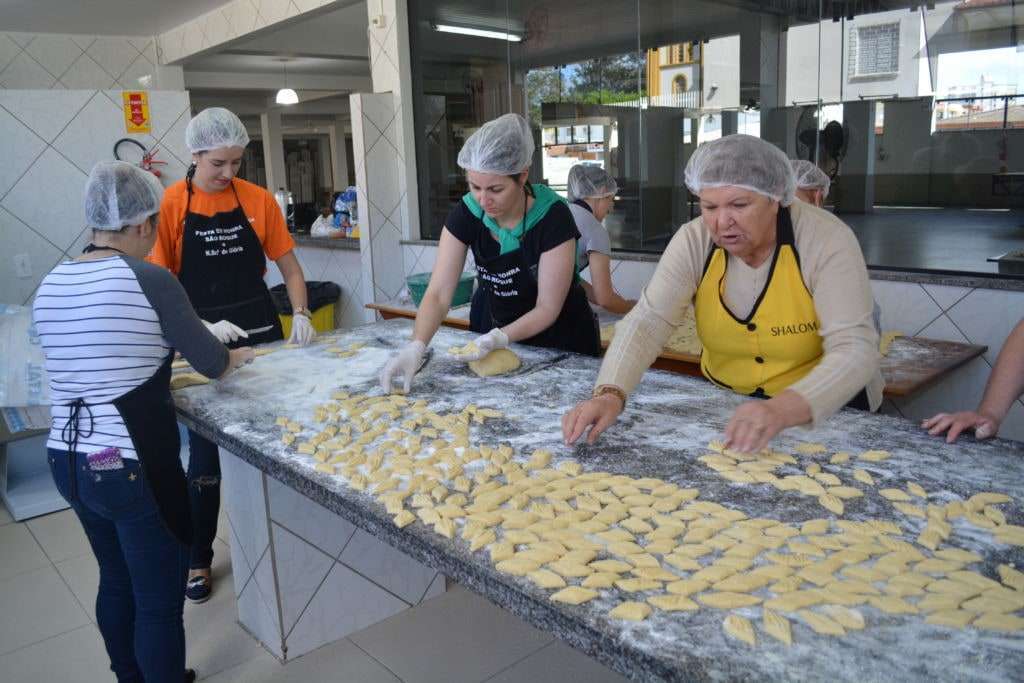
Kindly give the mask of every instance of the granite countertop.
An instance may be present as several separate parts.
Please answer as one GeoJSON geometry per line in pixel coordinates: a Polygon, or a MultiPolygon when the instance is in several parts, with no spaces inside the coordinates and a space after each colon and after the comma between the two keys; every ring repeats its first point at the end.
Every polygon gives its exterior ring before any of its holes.
{"type": "Polygon", "coordinates": [[[360,251],[360,244],[358,238],[331,238],[313,237],[306,233],[297,233],[292,235],[297,246],[360,251]]]}
{"type": "MultiPolygon", "coordinates": [[[[341,347],[358,341],[367,344],[355,356],[338,360],[324,344],[262,356],[224,380],[174,393],[182,421],[238,456],[380,538],[607,665],[636,680],[1011,680],[1024,668],[1024,635],[971,629],[958,630],[926,624],[922,616],[894,616],[865,605],[860,608],[868,627],[840,638],[818,635],[792,614],[793,646],[786,647],[763,634],[758,607],[733,610],[755,622],[758,644],[752,648],[723,634],[724,611],[705,607],[690,612],[655,612],[644,622],[628,622],[609,618],[608,610],[623,599],[645,599],[611,590],[576,608],[548,600],[549,593],[528,580],[498,572],[483,551],[470,552],[466,540],[446,540],[418,521],[400,530],[373,496],[348,487],[343,478],[315,471],[311,460],[284,447],[275,419],[280,416],[311,423],[313,408],[339,389],[376,395],[378,370],[412,325],[408,320],[393,320],[357,328],[328,343],[341,347]]],[[[433,343],[433,356],[416,377],[411,399],[427,399],[435,412],[459,411],[469,402],[503,411],[507,416],[471,426],[473,444],[510,444],[522,462],[538,447],[553,452],[552,467],[572,458],[588,470],[654,478],[701,490],[699,500],[714,501],[748,515],[793,523],[830,516],[813,498],[761,484],[730,483],[697,459],[720,434],[732,410],[743,400],[701,380],[659,371],[649,371],[621,419],[593,446],[564,447],[560,438],[560,418],[565,409],[588,394],[600,361],[544,349],[517,347],[524,367],[509,376],[480,380],[461,363],[444,357],[445,348],[471,340],[472,334],[441,327],[433,343]]],[[[793,454],[799,442],[818,442],[855,455],[851,463],[832,465],[825,459],[799,454],[800,467],[815,461],[847,483],[867,489],[861,498],[846,501],[845,520],[892,519],[903,527],[902,539],[913,542],[925,521],[901,515],[873,489],[856,483],[851,476],[854,464],[872,472],[879,488],[919,483],[937,505],[993,489],[1018,496],[1024,491],[1024,444],[1000,440],[979,443],[967,438],[952,446],[924,434],[917,425],[892,417],[845,410],[813,431],[789,430],[772,447],[793,454]],[[886,448],[892,457],[876,464],[855,459],[858,452],[886,448]]],[[[1002,562],[1024,567],[1024,547],[997,544],[988,532],[956,519],[951,544],[981,554],[984,562],[970,566],[991,577],[1002,562]]],[[[1024,524],[1024,499],[1000,506],[1011,524],[1024,524]]]]}

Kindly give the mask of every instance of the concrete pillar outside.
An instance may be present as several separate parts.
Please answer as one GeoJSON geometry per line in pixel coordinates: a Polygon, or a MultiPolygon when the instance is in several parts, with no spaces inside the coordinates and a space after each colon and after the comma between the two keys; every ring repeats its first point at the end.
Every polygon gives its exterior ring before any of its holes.
{"type": "Polygon", "coordinates": [[[844,126],[848,131],[849,137],[846,147],[846,155],[840,166],[839,181],[836,185],[837,191],[834,198],[837,213],[869,213],[874,209],[876,144],[875,123],[876,103],[872,101],[844,102],[843,114],[844,126]]]}
{"type": "Polygon", "coordinates": [[[268,111],[260,115],[263,148],[265,162],[267,189],[273,192],[282,187],[287,189],[287,177],[283,146],[283,140],[281,132],[281,113],[277,111],[268,111]]]}
{"type": "Polygon", "coordinates": [[[322,201],[321,196],[325,193],[333,192],[334,184],[333,175],[332,152],[329,135],[327,136],[322,135],[317,137],[318,143],[318,153],[320,165],[320,176],[321,180],[320,185],[317,189],[318,193],[317,201],[318,205],[322,201]]]}
{"type": "Polygon", "coordinates": [[[738,111],[721,111],[721,134],[723,137],[729,135],[734,134],[738,132],[738,111]]]}

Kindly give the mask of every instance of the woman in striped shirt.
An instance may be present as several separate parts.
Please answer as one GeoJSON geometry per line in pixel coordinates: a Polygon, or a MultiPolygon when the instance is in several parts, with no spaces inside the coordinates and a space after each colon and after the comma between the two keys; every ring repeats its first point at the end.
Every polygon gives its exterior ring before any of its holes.
{"type": "Polygon", "coordinates": [[[125,162],[103,162],[92,170],[85,191],[85,217],[93,232],[91,242],[80,257],[59,263],[44,279],[34,299],[34,318],[45,354],[53,404],[48,458],[56,485],[76,513],[99,563],[100,581],[95,614],[118,681],[175,682],[194,680],[195,672],[185,670],[185,642],[182,615],[191,530],[187,489],[179,457],[180,441],[169,387],[171,358],[179,350],[197,372],[216,378],[253,358],[251,348],[229,350],[201,323],[178,281],[165,269],[142,261],[155,241],[162,188],[154,176],[125,162]]]}

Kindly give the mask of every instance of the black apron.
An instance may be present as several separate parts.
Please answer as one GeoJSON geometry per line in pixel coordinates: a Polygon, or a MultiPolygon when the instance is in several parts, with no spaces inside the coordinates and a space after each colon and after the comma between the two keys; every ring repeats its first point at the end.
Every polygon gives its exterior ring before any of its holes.
{"type": "MultiPolygon", "coordinates": [[[[145,482],[153,496],[163,523],[172,536],[185,546],[191,545],[192,527],[186,478],[180,460],[180,440],[175,409],[170,390],[171,364],[173,357],[171,352],[154,375],[143,383],[111,402],[120,414],[137,455],[145,482]]],[[[81,462],[76,453],[79,434],[87,437],[92,434],[92,415],[88,404],[80,398],[70,405],[70,416],[61,435],[68,447],[69,493],[72,500],[77,498],[76,462],[81,462]],[[90,424],[87,431],[82,427],[83,411],[89,416],[90,424]]]]}
{"type": "MultiPolygon", "coordinates": [[[[525,250],[521,248],[487,259],[482,259],[479,254],[475,254],[479,285],[473,296],[470,314],[470,329],[482,335],[494,328],[508,325],[532,310],[536,305],[538,290],[536,275],[539,262],[531,263],[527,261],[525,250]]],[[[529,345],[559,349],[594,356],[600,356],[600,335],[596,316],[590,307],[583,289],[575,276],[558,317],[550,327],[538,334],[520,342],[529,345]]]]}
{"type": "Polygon", "coordinates": [[[227,320],[248,332],[249,336],[228,344],[229,348],[266,343],[283,339],[283,333],[277,310],[263,278],[266,262],[262,246],[241,205],[233,182],[231,188],[236,200],[236,208],[228,212],[221,212],[209,217],[190,212],[192,193],[190,188],[184,221],[181,269],[179,279],[199,317],[211,323],[227,320]]]}
{"type": "Polygon", "coordinates": [[[189,546],[192,540],[192,527],[187,483],[180,459],[180,438],[175,407],[170,390],[171,364],[174,354],[170,353],[156,373],[145,382],[112,402],[122,417],[139,459],[144,477],[152,492],[162,519],[169,532],[184,545],[189,546]]]}

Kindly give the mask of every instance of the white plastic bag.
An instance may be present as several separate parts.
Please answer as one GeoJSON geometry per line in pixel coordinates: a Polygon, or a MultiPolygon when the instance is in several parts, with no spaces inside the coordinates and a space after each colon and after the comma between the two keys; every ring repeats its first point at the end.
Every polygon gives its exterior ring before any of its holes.
{"type": "Polygon", "coordinates": [[[49,382],[45,368],[45,357],[32,318],[32,311],[30,307],[0,304],[0,407],[50,406],[49,391],[49,382]]]}

